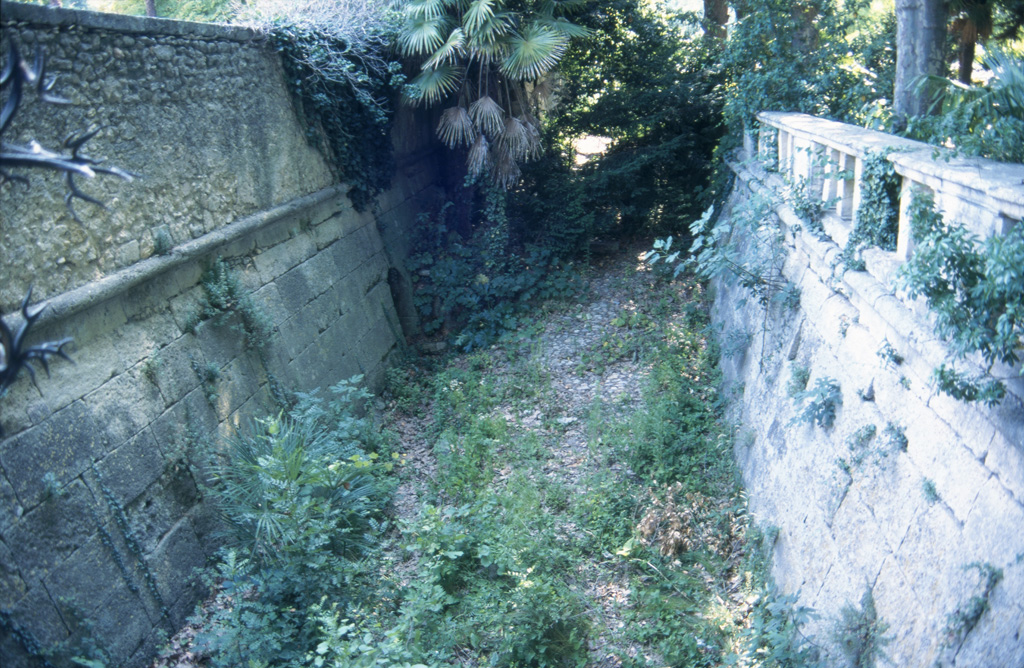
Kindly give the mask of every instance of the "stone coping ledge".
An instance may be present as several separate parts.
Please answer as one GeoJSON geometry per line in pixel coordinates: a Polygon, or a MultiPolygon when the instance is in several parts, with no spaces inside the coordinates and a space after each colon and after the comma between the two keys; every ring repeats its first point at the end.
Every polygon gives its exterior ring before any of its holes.
{"type": "MultiPolygon", "coordinates": [[[[109,275],[44,301],[46,308],[37,321],[38,325],[46,325],[66,318],[111,299],[165,272],[210,254],[216,249],[239,239],[266,226],[309,208],[323,203],[335,197],[344,196],[347,190],[345,184],[337,184],[314,193],[294,199],[284,204],[244,217],[204,235],[178,245],[167,255],[154,255],[109,275]]],[[[23,321],[19,310],[5,316],[11,326],[19,327],[23,321]]]]}
{"type": "Polygon", "coordinates": [[[937,189],[948,189],[953,185],[981,194],[991,200],[1001,204],[998,211],[1018,219],[1024,217],[1024,164],[1003,163],[981,158],[953,158],[947,161],[933,158],[934,150],[929,150],[926,156],[919,153],[893,154],[888,158],[896,167],[897,172],[915,181],[931,185],[937,189]]]}
{"type": "Polygon", "coordinates": [[[870,152],[876,152],[885,149],[901,151],[924,151],[933,152],[935,148],[923,142],[898,137],[885,133],[802,113],[763,111],[758,113],[757,117],[763,124],[783,130],[801,138],[825,145],[848,154],[864,157],[870,152]]]}
{"type": "Polygon", "coordinates": [[[260,38],[262,34],[250,28],[225,24],[192,22],[169,19],[96,12],[92,11],[58,8],[0,0],[0,11],[4,25],[17,22],[48,27],[72,27],[112,31],[120,33],[179,37],[197,39],[245,42],[260,38]]]}

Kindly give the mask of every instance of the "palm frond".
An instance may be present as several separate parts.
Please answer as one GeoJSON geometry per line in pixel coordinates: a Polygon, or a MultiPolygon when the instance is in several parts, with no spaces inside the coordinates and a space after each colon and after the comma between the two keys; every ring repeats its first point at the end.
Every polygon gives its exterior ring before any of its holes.
{"type": "Polygon", "coordinates": [[[569,39],[576,38],[587,38],[593,35],[593,31],[585,27],[573,23],[562,17],[554,18],[548,17],[537,18],[537,23],[554,31],[564,36],[569,39]]]}
{"type": "Polygon", "coordinates": [[[478,61],[481,65],[485,66],[495,63],[500,63],[507,57],[509,50],[508,40],[499,38],[490,40],[468,40],[466,51],[470,59],[478,61]]]}
{"type": "Polygon", "coordinates": [[[484,95],[469,106],[469,115],[477,129],[481,132],[494,136],[502,131],[504,124],[504,113],[501,107],[489,95],[484,95]]]}
{"type": "Polygon", "coordinates": [[[987,86],[993,93],[994,102],[1016,117],[1024,119],[1024,63],[999,47],[990,45],[981,59],[982,64],[989,68],[993,74],[987,86]]]}
{"type": "Polygon", "coordinates": [[[470,175],[475,178],[487,167],[489,160],[489,144],[486,138],[483,134],[479,134],[470,149],[467,161],[468,170],[470,175]]]}
{"type": "Polygon", "coordinates": [[[473,123],[466,109],[460,105],[445,110],[441,115],[437,129],[438,137],[450,148],[454,148],[459,144],[471,145],[477,136],[473,123]]]}
{"type": "Polygon", "coordinates": [[[406,16],[412,18],[418,18],[433,19],[444,15],[447,9],[444,0],[406,0],[404,11],[406,16]]]}
{"type": "Polygon", "coordinates": [[[472,0],[463,15],[463,25],[469,35],[473,35],[483,26],[494,18],[496,12],[500,9],[501,5],[500,0],[472,0]]]}
{"type": "Polygon", "coordinates": [[[443,64],[453,65],[458,63],[459,58],[464,54],[465,39],[463,29],[456,27],[447,38],[442,46],[438,48],[424,64],[423,68],[433,68],[443,64]]]}
{"type": "Polygon", "coordinates": [[[445,34],[450,20],[445,16],[430,18],[421,16],[408,18],[398,40],[398,46],[403,55],[409,56],[422,55],[433,52],[445,43],[445,34]]]}
{"type": "Polygon", "coordinates": [[[547,16],[566,15],[577,13],[586,7],[590,0],[544,0],[540,6],[540,13],[547,16]]]}
{"type": "MultiPolygon", "coordinates": [[[[467,36],[467,44],[474,47],[488,48],[506,40],[514,26],[515,16],[508,12],[496,12],[473,29],[468,28],[464,19],[463,26],[467,36]]],[[[503,44],[501,48],[508,48],[503,44]]]]}
{"type": "Polygon", "coordinates": [[[457,89],[462,71],[461,68],[447,65],[443,65],[432,69],[425,69],[410,82],[406,88],[405,95],[413,103],[423,102],[430,105],[439,102],[457,89]]]}
{"type": "Polygon", "coordinates": [[[531,80],[536,79],[555,66],[566,49],[568,38],[552,29],[539,24],[533,23],[519,35],[514,35],[510,40],[510,51],[502,66],[503,73],[515,80],[531,80]]]}

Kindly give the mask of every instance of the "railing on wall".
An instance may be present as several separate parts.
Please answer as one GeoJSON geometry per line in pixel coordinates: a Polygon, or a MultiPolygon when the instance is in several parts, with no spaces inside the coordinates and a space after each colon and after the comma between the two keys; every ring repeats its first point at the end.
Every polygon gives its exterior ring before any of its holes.
{"type": "Polygon", "coordinates": [[[982,239],[1007,232],[1024,218],[1024,165],[1003,163],[979,158],[950,157],[949,152],[926,144],[875,131],[799,113],[762,112],[757,115],[761,125],[757,148],[759,155],[793,183],[804,182],[807,194],[832,204],[826,231],[840,246],[845,245],[856,224],[864,184],[863,166],[867,156],[880,152],[887,154],[901,180],[898,230],[895,260],[906,261],[914,250],[907,210],[913,188],[925,188],[933,194],[937,206],[949,220],[963,225],[982,239]]]}

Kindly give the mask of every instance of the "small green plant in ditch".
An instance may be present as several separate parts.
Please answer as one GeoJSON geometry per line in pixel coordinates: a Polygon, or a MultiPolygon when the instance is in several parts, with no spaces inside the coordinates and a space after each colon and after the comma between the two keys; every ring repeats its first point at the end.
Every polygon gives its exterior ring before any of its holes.
{"type": "Polygon", "coordinates": [[[852,455],[852,464],[860,464],[868,454],[866,450],[867,445],[875,438],[877,431],[877,427],[873,424],[868,424],[861,427],[847,438],[846,443],[852,455]]]}
{"type": "Polygon", "coordinates": [[[894,368],[903,364],[904,358],[886,338],[879,348],[876,354],[882,361],[886,365],[894,368]]]}
{"type": "Polygon", "coordinates": [[[886,443],[898,451],[906,451],[908,444],[908,440],[905,434],[904,428],[898,424],[891,421],[887,423],[882,435],[886,443]]]}
{"type": "Polygon", "coordinates": [[[977,625],[983,615],[989,610],[991,593],[1003,578],[1003,571],[988,563],[974,562],[965,567],[965,570],[976,569],[981,579],[982,591],[948,615],[946,629],[946,644],[951,647],[963,641],[977,625]]]}
{"type": "Polygon", "coordinates": [[[218,258],[204,273],[201,280],[203,296],[195,311],[186,320],[186,330],[194,333],[199,323],[209,319],[218,322],[233,314],[238,314],[239,324],[233,326],[242,332],[247,348],[260,349],[267,343],[271,328],[270,321],[266,315],[256,304],[249,293],[245,289],[237,273],[222,258],[218,258]]]}
{"type": "Polygon", "coordinates": [[[794,398],[798,406],[802,406],[798,415],[793,418],[793,423],[815,424],[827,430],[831,428],[835,422],[837,409],[842,403],[842,395],[840,385],[835,379],[828,377],[818,377],[813,388],[796,394],[794,398]]]}
{"type": "Polygon", "coordinates": [[[42,477],[43,488],[42,497],[42,501],[52,501],[60,498],[64,493],[64,489],[56,475],[53,471],[47,471],[42,477]]]}
{"type": "Polygon", "coordinates": [[[174,242],[167,228],[162,226],[155,230],[153,237],[153,254],[159,256],[169,255],[172,251],[174,247],[174,242]]]}
{"type": "Polygon", "coordinates": [[[211,406],[215,406],[220,396],[220,391],[218,387],[218,383],[222,374],[220,367],[215,362],[210,362],[203,364],[192,358],[191,365],[193,370],[199,380],[206,399],[211,406]]]}
{"type": "Polygon", "coordinates": [[[839,317],[839,333],[841,337],[845,338],[851,324],[851,319],[844,314],[839,317]]]}
{"type": "Polygon", "coordinates": [[[849,661],[852,668],[874,668],[878,662],[886,658],[884,647],[890,643],[892,638],[885,635],[889,625],[878,617],[871,589],[866,589],[860,603],[859,609],[851,605],[844,606],[841,611],[841,616],[834,633],[835,640],[843,654],[849,661]]]}
{"type": "Polygon", "coordinates": [[[927,478],[922,480],[922,492],[924,497],[929,504],[933,504],[939,501],[940,498],[935,484],[932,480],[927,478]]]}
{"type": "Polygon", "coordinates": [[[148,381],[154,385],[157,385],[157,378],[159,373],[163,367],[163,360],[157,355],[153,355],[145,360],[141,366],[141,373],[148,381]]]}
{"type": "Polygon", "coordinates": [[[791,376],[787,388],[787,393],[791,398],[795,398],[801,393],[805,391],[810,378],[810,368],[799,364],[793,364],[791,368],[791,376]]]}

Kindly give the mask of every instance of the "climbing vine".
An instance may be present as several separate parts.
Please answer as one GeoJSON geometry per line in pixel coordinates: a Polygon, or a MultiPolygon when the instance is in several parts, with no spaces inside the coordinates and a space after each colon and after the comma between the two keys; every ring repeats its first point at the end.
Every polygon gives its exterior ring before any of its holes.
{"type": "Polygon", "coordinates": [[[399,62],[361,53],[342,38],[312,27],[279,23],[269,32],[272,42],[281,56],[288,84],[308,123],[307,140],[321,148],[331,161],[337,177],[350,185],[349,196],[357,210],[363,210],[378,193],[389,186],[393,168],[391,133],[393,114],[392,102],[405,79],[399,62]]]}
{"type": "Polygon", "coordinates": [[[894,166],[888,159],[889,151],[869,151],[862,159],[861,200],[857,213],[856,224],[850,236],[842,256],[847,269],[862,271],[865,266],[860,252],[867,247],[878,247],[884,250],[893,251],[897,248],[899,178],[895,172],[894,166]]]}
{"type": "MultiPolygon", "coordinates": [[[[975,353],[980,355],[986,365],[985,376],[973,375],[956,369],[955,364],[943,364],[934,373],[940,391],[962,400],[982,402],[989,405],[999,403],[1005,395],[1005,383],[991,376],[992,367],[998,362],[1011,366],[1018,364],[1024,344],[1024,232],[1024,226],[1017,224],[1005,236],[996,235],[983,242],[961,226],[947,224],[935,207],[932,194],[919,190],[914,196],[909,209],[912,235],[916,243],[913,255],[902,269],[901,281],[911,298],[924,297],[935,318],[935,332],[949,342],[955,362],[975,353]]],[[[1017,373],[1024,375],[1023,367],[1017,373]]]]}

